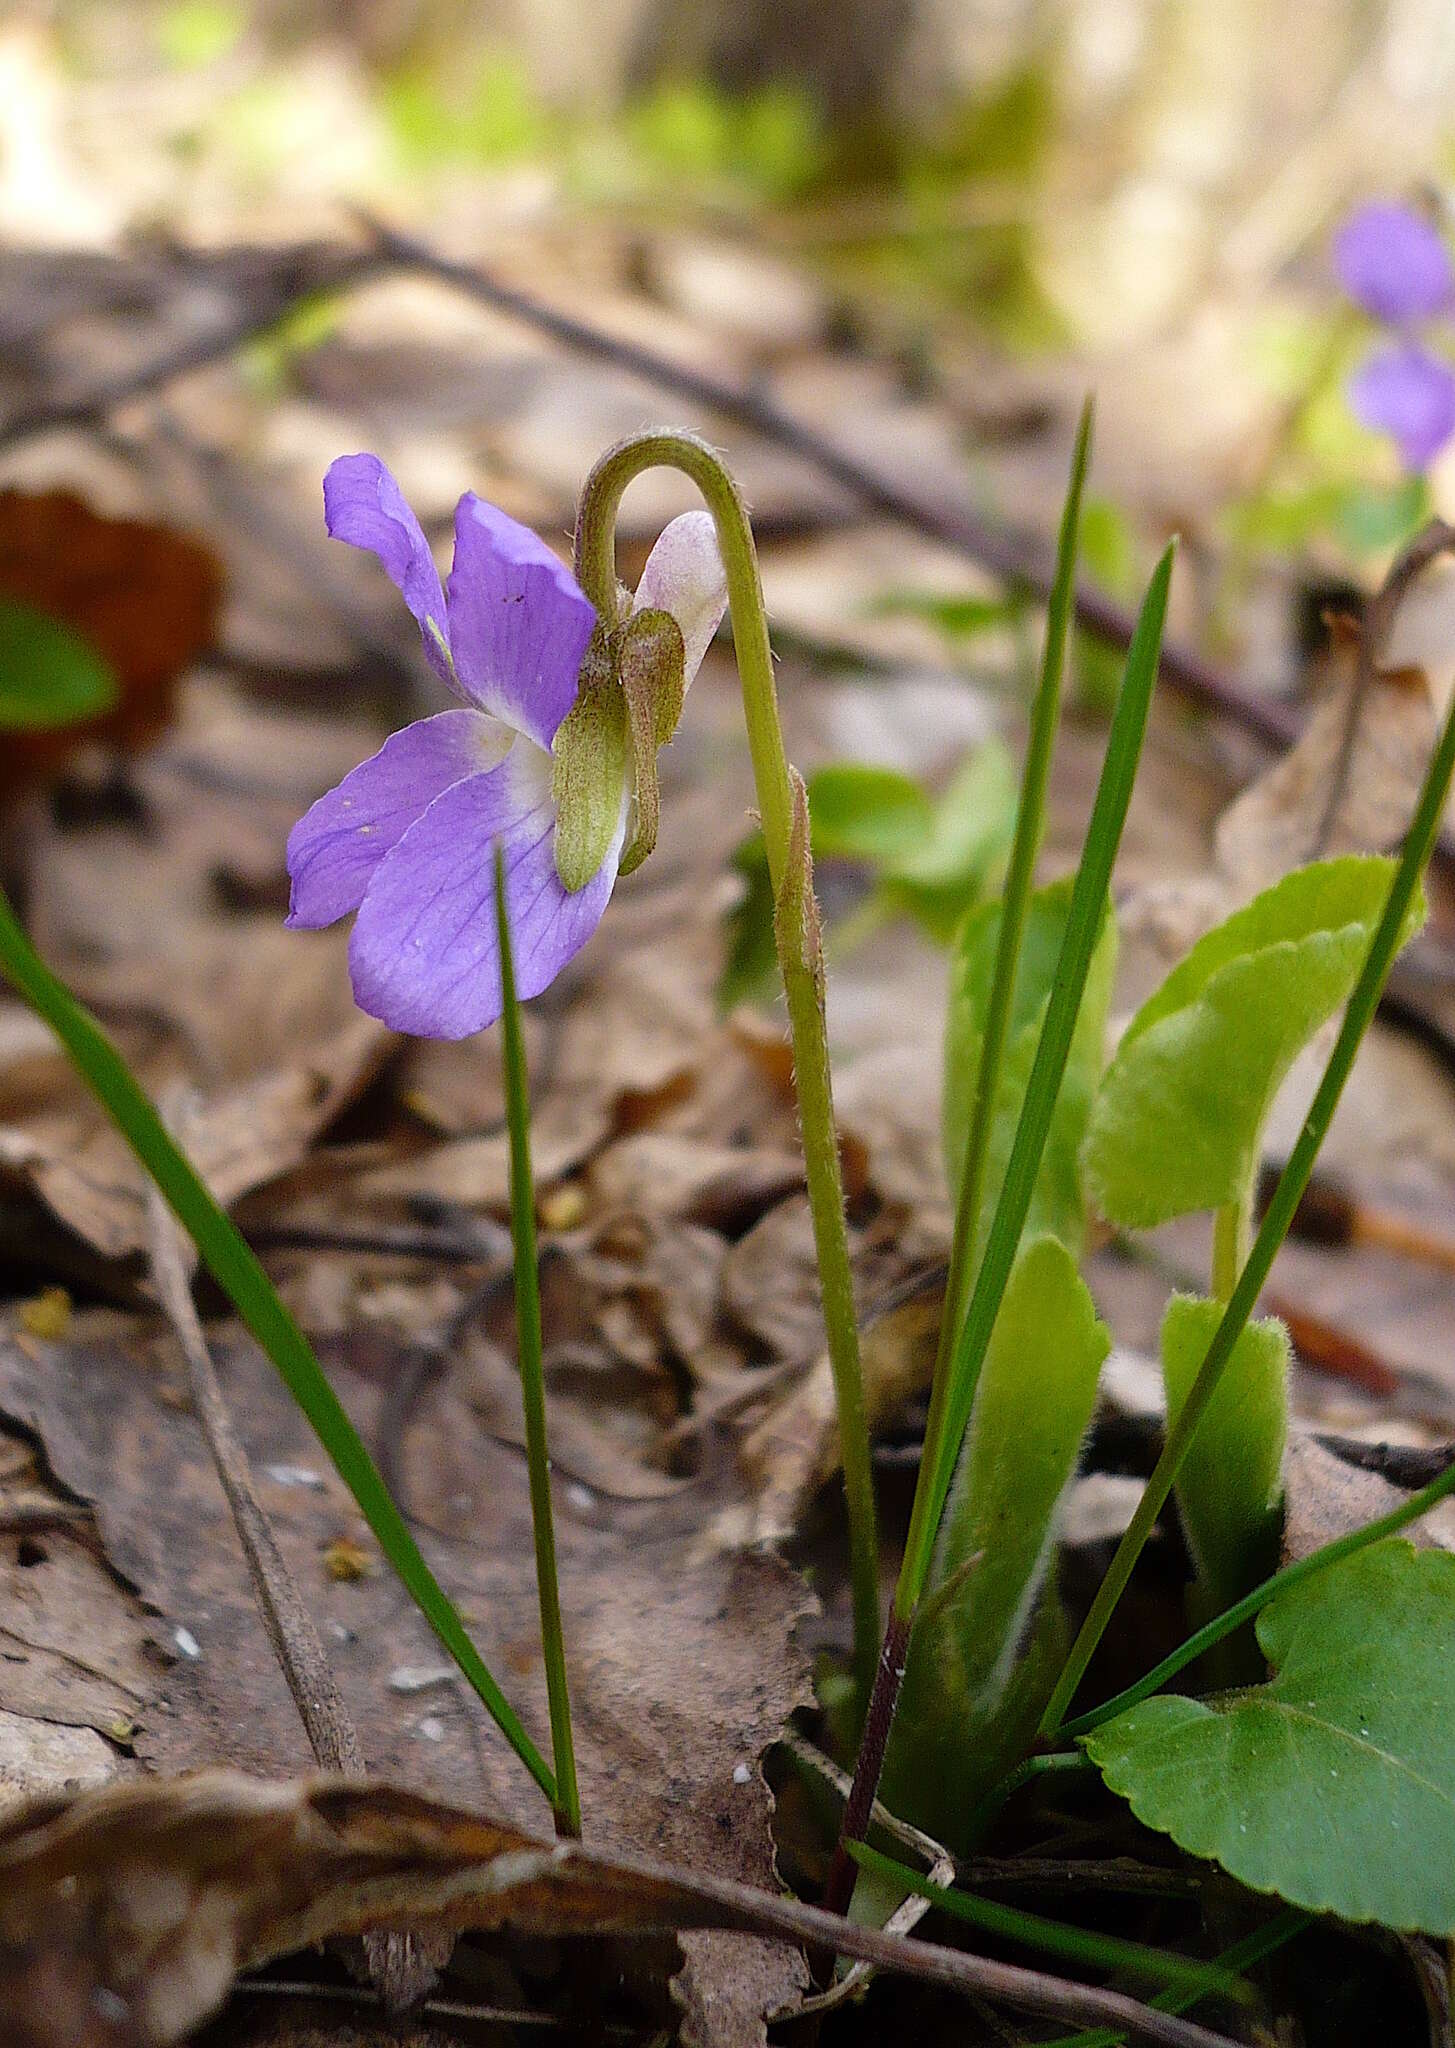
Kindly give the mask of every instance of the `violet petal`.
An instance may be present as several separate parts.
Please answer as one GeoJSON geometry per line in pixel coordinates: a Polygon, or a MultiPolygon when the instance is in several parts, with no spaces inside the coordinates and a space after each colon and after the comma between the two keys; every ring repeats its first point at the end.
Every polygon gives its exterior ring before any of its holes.
{"type": "Polygon", "coordinates": [[[696,509],[675,517],[659,536],[648,557],[634,599],[633,609],[660,608],[669,612],[682,630],[684,645],[684,688],[690,685],[722,619],[727,603],[727,584],[712,514],[696,509]]]}
{"type": "Polygon", "coordinates": [[[1448,307],[1455,298],[1455,273],[1448,248],[1439,231],[1423,214],[1405,205],[1374,201],[1358,209],[1341,227],[1334,244],[1334,268],[1345,291],[1379,319],[1397,325],[1424,319],[1448,307]]]}
{"type": "Polygon", "coordinates": [[[576,697],[580,668],[595,622],[595,610],[565,566],[534,532],[473,494],[463,496],[456,511],[454,561],[447,583],[450,634],[460,685],[473,702],[547,749],[576,697]]]}
{"type": "Polygon", "coordinates": [[[1406,467],[1416,474],[1426,469],[1455,431],[1455,371],[1446,363],[1413,344],[1404,344],[1369,357],[1349,383],[1349,401],[1357,417],[1369,428],[1389,434],[1395,439],[1406,467]]]}
{"type": "Polygon", "coordinates": [[[504,841],[507,906],[512,928],[519,993],[523,1000],[541,992],[584,944],[601,920],[615,882],[626,812],[600,869],[581,891],[566,893],[555,871],[551,758],[527,741],[517,741],[506,761],[491,772],[458,782],[435,800],[380,865],[361,905],[349,951],[354,990],[359,1006],[398,1031],[456,1040],[489,1026],[500,1014],[501,998],[493,896],[493,844],[504,841]]]}
{"type": "Polygon", "coordinates": [[[292,886],[288,926],[295,928],[321,928],[357,909],[380,862],[435,798],[465,777],[487,771],[503,760],[514,735],[474,709],[456,709],[423,719],[395,733],[377,753],[350,772],[336,787],[315,802],[289,833],[286,859],[292,886]]]}
{"type": "Polygon", "coordinates": [[[389,469],[372,453],[362,453],[335,459],[323,480],[327,531],[332,537],[374,553],[400,591],[419,624],[425,653],[436,673],[452,688],[457,688],[449,654],[447,610],[440,578],[422,528],[389,469]]]}

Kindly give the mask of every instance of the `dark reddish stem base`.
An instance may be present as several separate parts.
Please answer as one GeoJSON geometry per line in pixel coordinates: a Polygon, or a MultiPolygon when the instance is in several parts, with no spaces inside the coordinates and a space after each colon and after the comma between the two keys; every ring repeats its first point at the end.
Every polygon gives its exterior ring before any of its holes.
{"type": "Polygon", "coordinates": [[[824,1909],[843,1916],[851,1901],[858,1868],[846,1845],[867,1835],[906,1665],[906,1657],[913,1617],[903,1618],[892,1612],[879,1659],[856,1767],[823,1900],[824,1909]]]}

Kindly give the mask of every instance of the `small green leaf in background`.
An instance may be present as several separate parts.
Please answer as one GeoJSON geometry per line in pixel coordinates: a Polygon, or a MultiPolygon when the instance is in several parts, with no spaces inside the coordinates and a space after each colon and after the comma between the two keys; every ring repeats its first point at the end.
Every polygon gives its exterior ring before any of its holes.
{"type": "Polygon", "coordinates": [[[1157,1695],[1087,1735],[1084,1744],[1111,1789],[1125,1797],[1143,1824],[1169,1835],[1191,1855],[1214,1858],[1240,1882],[1312,1910],[1438,1936],[1455,1934],[1455,1657],[1450,1653],[1455,1604],[1455,1556],[1387,1539],[1320,1571],[1270,1603],[1257,1618],[1258,1639],[1276,1675],[1269,1683],[1204,1700],[1157,1695]]]}
{"type": "MultiPolygon", "coordinates": [[[[1084,1236],[1084,1212],[1079,1157],[1104,1059],[1105,1029],[1116,965],[1117,932],[1109,905],[1096,946],[1026,1224],[1027,1235],[1049,1230],[1078,1253],[1084,1236]]],[[[1057,964],[1071,901],[1072,882],[1068,877],[1036,891],[1030,900],[999,1095],[991,1127],[981,1209],[981,1224],[993,1209],[1004,1175],[1057,964]]],[[[995,963],[1001,912],[999,903],[983,905],[966,920],[954,947],[947,1007],[943,1136],[947,1181],[953,1189],[960,1184],[995,963]]]]}
{"type": "Polygon", "coordinates": [[[869,616],[911,616],[925,621],[953,641],[973,640],[992,630],[1016,624],[1025,608],[1024,600],[1015,594],[997,597],[961,596],[917,589],[896,589],[882,593],[869,608],[869,616]]]}
{"type": "Polygon", "coordinates": [[[845,858],[881,863],[893,862],[924,842],[932,832],[934,812],[929,796],[915,780],[890,768],[854,762],[831,763],[815,772],[808,786],[814,859],[845,858]]]}
{"type": "MultiPolygon", "coordinates": [[[[917,781],[893,769],[861,763],[833,763],[819,769],[808,780],[813,860],[861,862],[872,878],[869,903],[913,917],[938,944],[949,944],[965,913],[999,883],[1014,830],[1018,786],[1013,762],[1003,743],[992,739],[970,754],[941,796],[933,799],[917,781]]],[[[755,833],[737,847],[731,864],[745,883],[744,894],[727,917],[728,958],[717,992],[721,1009],[770,996],[776,981],[772,895],[761,837],[755,833]]]]}
{"type": "MultiPolygon", "coordinates": [[[[1109,1222],[1144,1229],[1176,1216],[1242,1201],[1256,1171],[1262,1128],[1279,1087],[1300,1050],[1350,996],[1390,885],[1393,866],[1386,858],[1351,856],[1296,869],[1199,940],[1132,1020],[1110,1064],[1091,1114],[1084,1159],[1089,1194],[1109,1222]]],[[[1404,936],[1418,928],[1424,909],[1418,896],[1404,936]]]]}
{"type": "MultiPolygon", "coordinates": [[[[1281,1464],[1286,1434],[1289,1337],[1281,1321],[1268,1319],[1250,1322],[1242,1331],[1179,1472],[1176,1488],[1179,1510],[1200,1583],[1198,1621],[1224,1609],[1277,1568],[1281,1525],[1281,1464]]],[[[1162,1361],[1170,1421],[1176,1421],[1222,1318],[1224,1303],[1175,1294],[1168,1305],[1161,1331],[1162,1361]]]]}
{"type": "Polygon", "coordinates": [[[78,632],[27,603],[0,597],[0,730],[40,731],[66,727],[103,714],[115,707],[120,692],[110,666],[78,632]]]}
{"type": "Polygon", "coordinates": [[[934,806],[927,833],[915,844],[906,846],[886,864],[881,882],[893,904],[914,916],[939,944],[949,944],[968,910],[1001,880],[1014,831],[1019,789],[1016,766],[1004,743],[991,739],[968,756],[934,806]]]}
{"type": "Polygon", "coordinates": [[[979,1381],[971,1420],[942,1521],[929,1578],[911,1640],[908,1663],[881,1784],[889,1808],[960,1852],[973,1847],[973,1817],[989,1791],[1029,1747],[1067,1641],[1055,1588],[1046,1586],[1058,1509],[1075,1469],[1110,1340],[1067,1249],[1048,1235],[1024,1245],[1010,1276],[979,1381]]]}

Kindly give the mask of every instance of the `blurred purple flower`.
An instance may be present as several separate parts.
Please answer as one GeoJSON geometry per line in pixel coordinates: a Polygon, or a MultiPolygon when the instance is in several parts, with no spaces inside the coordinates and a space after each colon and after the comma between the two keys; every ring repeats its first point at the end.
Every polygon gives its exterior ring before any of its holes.
{"type": "MultiPolygon", "coordinates": [[[[387,467],[371,453],[335,460],[323,484],[328,533],[376,554],[419,624],[427,659],[464,705],[411,723],[313,805],[288,836],[291,928],[320,928],[358,911],[348,956],[358,1005],[398,1031],[453,1040],[493,1023],[501,1009],[492,848],[501,841],[519,994],[526,999],[542,991],[596,930],[615,883],[629,808],[625,786],[618,826],[598,870],[580,890],[567,891],[556,870],[551,747],[576,699],[581,668],[596,622],[595,610],[570,573],[536,534],[470,493],[457,507],[453,566],[443,587],[422,529],[387,467]]],[[[706,513],[688,513],[665,529],[645,567],[643,587],[684,629],[690,679],[723,612],[722,570],[706,513]]]]}
{"type": "Polygon", "coordinates": [[[1421,212],[1397,203],[1372,202],[1355,211],[1340,231],[1334,245],[1334,268],[1346,292],[1376,318],[1397,331],[1397,341],[1370,356],[1350,380],[1349,399],[1356,416],[1370,429],[1391,434],[1409,471],[1423,472],[1455,432],[1455,369],[1416,339],[1415,326],[1455,307],[1455,267],[1441,233],[1421,212]]]}

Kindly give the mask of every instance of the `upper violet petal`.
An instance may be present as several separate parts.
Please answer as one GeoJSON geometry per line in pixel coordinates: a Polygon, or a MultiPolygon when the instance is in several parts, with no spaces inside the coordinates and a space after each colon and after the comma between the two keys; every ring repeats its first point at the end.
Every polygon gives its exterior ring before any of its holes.
{"type": "Polygon", "coordinates": [[[1395,439],[1406,467],[1415,474],[1424,471],[1455,432],[1455,369],[1415,345],[1404,344],[1372,355],[1352,377],[1349,388],[1350,403],[1357,417],[1371,429],[1388,433],[1395,439]]]}
{"type": "Polygon", "coordinates": [[[422,528],[389,469],[372,453],[362,453],[335,459],[323,480],[327,531],[332,537],[374,553],[400,591],[420,627],[426,656],[441,679],[456,689],[449,648],[447,610],[439,574],[422,528]]]}
{"type": "Polygon", "coordinates": [[[540,993],[584,944],[602,918],[614,884],[624,832],[625,811],[603,865],[582,890],[568,894],[555,871],[551,758],[526,740],[517,742],[501,767],[456,784],[435,800],[380,865],[363,901],[350,943],[350,967],[358,1005],[399,1032],[455,1040],[487,1027],[499,1017],[502,1002],[493,900],[493,845],[503,841],[507,912],[511,923],[519,995],[525,999],[540,993]]]}
{"type": "Polygon", "coordinates": [[[357,909],[381,861],[436,797],[463,778],[490,770],[502,760],[514,735],[474,709],[457,709],[418,721],[391,736],[377,753],[350,772],[337,786],[314,803],[289,834],[286,857],[291,883],[289,927],[320,928],[357,909]]]}
{"type": "Polygon", "coordinates": [[[454,561],[447,583],[450,636],[460,685],[474,702],[547,750],[576,697],[581,666],[595,623],[596,611],[567,568],[534,532],[473,494],[463,496],[456,511],[454,561]]]}
{"type": "Polygon", "coordinates": [[[727,582],[712,515],[704,510],[693,510],[675,517],[662,532],[649,555],[634,598],[633,610],[662,609],[670,613],[682,632],[684,647],[684,689],[691,683],[718,628],[727,605],[727,582]]]}
{"type": "Polygon", "coordinates": [[[1423,319],[1442,311],[1455,300],[1455,273],[1447,245],[1436,227],[1421,213],[1400,203],[1372,202],[1358,209],[1341,227],[1334,244],[1334,269],[1345,291],[1378,318],[1396,326],[1423,319]]]}

